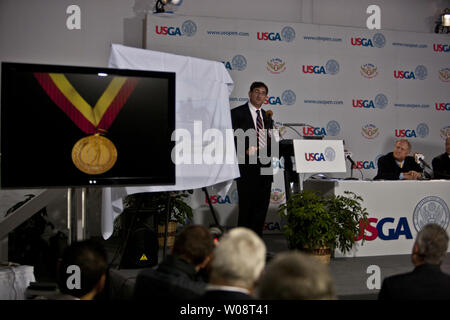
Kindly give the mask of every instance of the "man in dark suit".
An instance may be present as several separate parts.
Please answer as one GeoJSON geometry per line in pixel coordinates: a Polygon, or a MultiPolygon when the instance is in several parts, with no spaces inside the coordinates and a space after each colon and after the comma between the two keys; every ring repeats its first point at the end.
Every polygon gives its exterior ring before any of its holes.
{"type": "Polygon", "coordinates": [[[434,158],[433,157],[432,163],[434,178],[437,179],[450,179],[450,136],[447,136],[445,143],[445,148],[446,152],[434,158]]]}
{"type": "Polygon", "coordinates": [[[380,179],[389,180],[417,180],[421,178],[423,170],[417,162],[416,164],[414,157],[409,156],[411,149],[411,145],[408,140],[402,139],[395,142],[394,151],[387,154],[379,158],[378,163],[378,170],[377,174],[374,178],[374,180],[380,179]]]}
{"type": "Polygon", "coordinates": [[[272,173],[271,150],[270,146],[272,141],[269,129],[273,128],[272,120],[267,116],[266,112],[262,109],[262,105],[265,101],[268,93],[268,88],[263,82],[253,82],[250,88],[249,94],[249,102],[231,110],[232,124],[235,131],[235,137],[240,173],[240,178],[236,179],[239,201],[239,207],[238,226],[246,227],[254,231],[260,236],[262,235],[265,219],[270,201],[271,187],[273,179],[272,173]]]}
{"type": "Polygon", "coordinates": [[[205,289],[206,284],[200,277],[199,272],[209,264],[211,254],[215,246],[213,239],[209,231],[206,227],[199,225],[189,225],[184,228],[176,238],[172,251],[158,267],[157,269],[146,268],[138,274],[135,286],[134,299],[139,300],[147,301],[168,299],[175,300],[190,300],[195,299],[203,294],[205,289]]]}
{"type": "Polygon", "coordinates": [[[440,266],[447,253],[448,244],[449,238],[445,230],[440,226],[436,224],[427,224],[418,234],[413,249],[411,258],[415,268],[412,272],[389,277],[384,280],[378,297],[381,300],[395,300],[399,299],[408,300],[425,300],[429,299],[434,300],[450,300],[450,275],[442,272],[440,266]]]}

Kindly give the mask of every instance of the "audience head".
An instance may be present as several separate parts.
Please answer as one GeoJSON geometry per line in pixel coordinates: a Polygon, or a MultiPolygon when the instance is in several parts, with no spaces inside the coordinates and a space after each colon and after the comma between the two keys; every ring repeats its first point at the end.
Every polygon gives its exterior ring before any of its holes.
{"type": "Polygon", "coordinates": [[[237,227],[224,234],[214,250],[213,257],[211,264],[210,281],[211,284],[232,286],[244,288],[253,291],[256,281],[258,280],[265,265],[266,253],[266,246],[260,237],[252,230],[242,227],[237,227]]]}
{"type": "Polygon", "coordinates": [[[182,259],[195,266],[197,271],[207,265],[215,245],[211,234],[206,227],[199,225],[187,225],[179,234],[176,239],[172,250],[172,254],[182,259]]]}
{"type": "Polygon", "coordinates": [[[403,161],[409,154],[411,150],[411,146],[410,142],[406,139],[401,139],[396,141],[393,154],[395,159],[398,161],[403,161]]]}
{"type": "Polygon", "coordinates": [[[106,276],[107,266],[107,255],[105,250],[101,244],[91,240],[86,240],[73,243],[63,252],[62,260],[59,266],[58,279],[59,288],[62,293],[83,299],[93,299],[95,295],[103,290],[106,276]],[[79,286],[75,277],[79,276],[79,286]],[[74,266],[80,269],[68,268],[71,266],[74,266]]]}
{"type": "Polygon", "coordinates": [[[336,299],[334,284],[328,266],[321,262],[316,258],[298,251],[290,251],[277,254],[268,264],[258,284],[257,293],[258,298],[268,300],[327,300],[336,299]]]}
{"type": "Polygon", "coordinates": [[[427,224],[421,229],[417,235],[412,254],[412,259],[413,263],[417,266],[423,264],[441,264],[447,253],[449,239],[448,235],[444,229],[440,226],[436,224],[427,224]]]}

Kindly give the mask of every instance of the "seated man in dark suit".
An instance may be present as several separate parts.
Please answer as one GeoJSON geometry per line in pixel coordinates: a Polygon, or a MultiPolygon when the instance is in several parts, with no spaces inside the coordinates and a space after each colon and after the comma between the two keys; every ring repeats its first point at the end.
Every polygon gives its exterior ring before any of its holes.
{"type": "Polygon", "coordinates": [[[253,231],[247,228],[241,227],[237,227],[227,232],[221,239],[214,250],[213,257],[210,266],[210,274],[209,283],[204,294],[200,299],[204,301],[246,300],[252,300],[256,283],[260,276],[265,266],[266,256],[266,246],[260,237],[253,231]]]}
{"type": "Polygon", "coordinates": [[[210,260],[210,256],[214,248],[214,241],[208,229],[200,225],[191,225],[184,228],[176,238],[172,252],[156,269],[147,269],[139,273],[136,280],[134,298],[138,300],[143,300],[150,301],[154,299],[188,300],[197,298],[204,293],[206,283],[199,277],[198,272],[207,266],[210,260]]]}
{"type": "Polygon", "coordinates": [[[449,238],[445,230],[440,226],[436,224],[427,224],[418,234],[412,252],[412,261],[416,268],[412,272],[389,277],[384,280],[378,298],[381,300],[393,300],[397,299],[412,300],[423,300],[430,299],[434,300],[443,299],[447,300],[450,299],[450,275],[442,272],[440,266],[447,253],[448,244],[449,238]]]}
{"type": "Polygon", "coordinates": [[[445,148],[446,152],[434,158],[433,157],[432,163],[434,178],[437,179],[450,179],[450,136],[447,136],[445,143],[445,148]]]}
{"type": "Polygon", "coordinates": [[[394,151],[387,154],[379,158],[378,163],[378,170],[377,174],[374,178],[374,180],[380,179],[389,180],[417,180],[421,178],[423,170],[419,164],[415,162],[415,158],[409,155],[411,151],[411,145],[408,140],[402,139],[395,142],[394,151]]]}

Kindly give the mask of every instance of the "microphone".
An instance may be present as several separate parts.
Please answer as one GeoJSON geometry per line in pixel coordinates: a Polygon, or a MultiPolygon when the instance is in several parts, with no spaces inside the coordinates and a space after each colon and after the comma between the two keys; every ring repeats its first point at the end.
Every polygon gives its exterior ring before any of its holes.
{"type": "Polygon", "coordinates": [[[353,177],[353,169],[355,168],[359,170],[361,174],[361,178],[363,179],[363,175],[361,170],[357,168],[357,166],[353,159],[352,158],[352,153],[345,150],[344,151],[344,155],[347,160],[351,163],[351,168],[350,166],[351,172],[351,177],[349,178],[344,179],[347,180],[358,180],[358,179],[353,177]]]}
{"type": "Polygon", "coordinates": [[[271,110],[267,110],[266,113],[267,117],[268,115],[269,123],[269,128],[271,128],[273,132],[274,137],[276,142],[279,142],[280,140],[280,134],[278,130],[278,126],[275,123],[272,117],[273,115],[273,111],[271,110]]]}
{"type": "Polygon", "coordinates": [[[424,159],[425,159],[425,156],[422,154],[416,152],[415,154],[414,152],[414,156],[416,163],[421,164],[431,170],[431,167],[426,163],[424,159]]]}
{"type": "Polygon", "coordinates": [[[346,152],[348,151],[344,152],[345,158],[349,160],[352,166],[356,167],[355,168],[357,167],[355,162],[354,161],[351,157],[352,157],[352,153],[350,152],[346,152]]]}

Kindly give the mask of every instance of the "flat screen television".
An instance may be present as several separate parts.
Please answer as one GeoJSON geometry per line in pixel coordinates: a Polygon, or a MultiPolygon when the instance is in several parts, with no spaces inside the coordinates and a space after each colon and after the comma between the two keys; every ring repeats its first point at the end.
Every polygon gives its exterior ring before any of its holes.
{"type": "Polygon", "coordinates": [[[87,67],[14,63],[2,62],[1,90],[0,187],[6,189],[70,187],[162,185],[175,184],[175,165],[171,159],[171,152],[174,146],[171,136],[175,128],[175,73],[87,67]]]}

